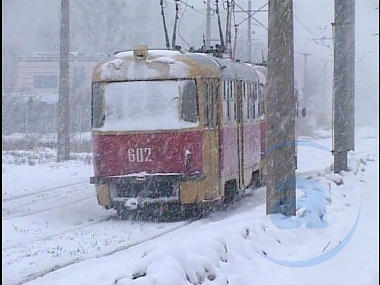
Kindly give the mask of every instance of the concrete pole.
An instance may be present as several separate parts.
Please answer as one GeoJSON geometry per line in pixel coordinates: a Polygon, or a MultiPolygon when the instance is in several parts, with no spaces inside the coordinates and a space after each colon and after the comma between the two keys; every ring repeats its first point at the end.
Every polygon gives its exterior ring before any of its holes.
{"type": "Polygon", "coordinates": [[[307,73],[308,67],[307,68],[308,56],[313,54],[306,53],[302,53],[300,54],[304,55],[304,69],[303,86],[303,96],[308,98],[305,98],[306,100],[310,100],[308,92],[309,91],[308,88],[309,88],[308,83],[308,77],[307,73]]]}
{"type": "Polygon", "coordinates": [[[205,46],[207,50],[210,48],[211,42],[211,0],[207,0],[207,8],[206,25],[206,29],[205,46]]]}
{"type": "Polygon", "coordinates": [[[323,97],[322,106],[319,106],[323,109],[321,110],[326,110],[329,112],[324,112],[326,115],[326,117],[321,118],[322,124],[322,126],[328,129],[330,129],[332,125],[330,109],[332,100],[329,96],[328,88],[328,78],[327,74],[328,60],[324,60],[323,71],[323,90],[322,95],[323,97]]]}
{"type": "Polygon", "coordinates": [[[314,128],[313,124],[314,114],[313,110],[315,106],[312,106],[312,101],[308,79],[309,79],[308,74],[308,56],[310,56],[313,54],[305,53],[299,53],[304,56],[304,68],[303,72],[304,72],[303,76],[302,95],[303,103],[307,110],[307,114],[308,114],[305,119],[302,123],[301,132],[302,135],[312,135],[314,128]]]}
{"type": "Polygon", "coordinates": [[[269,48],[268,57],[268,91],[266,103],[267,133],[267,142],[268,148],[266,152],[267,164],[267,177],[266,214],[281,213],[285,215],[295,215],[296,210],[295,153],[295,113],[294,78],[294,42],[293,19],[293,0],[269,0],[268,43],[269,48]]]}
{"type": "Polygon", "coordinates": [[[61,11],[60,34],[60,59],[59,82],[59,89],[58,112],[58,142],[57,157],[58,161],[68,160],[70,157],[70,137],[69,126],[70,122],[69,113],[69,94],[70,90],[69,73],[69,0],[61,0],[61,11]]]}
{"type": "Polygon", "coordinates": [[[247,33],[248,52],[248,62],[251,63],[252,61],[252,41],[251,36],[252,38],[251,23],[251,17],[252,17],[251,13],[252,1],[249,0],[248,3],[248,10],[247,33]]]}
{"type": "Polygon", "coordinates": [[[346,20],[347,22],[347,41],[348,46],[347,55],[348,81],[348,88],[347,92],[348,102],[348,150],[355,151],[355,0],[351,0],[349,1],[345,1],[344,4],[346,6],[347,12],[346,20]]]}
{"type": "Polygon", "coordinates": [[[354,28],[355,20],[355,0],[335,0],[335,21],[333,25],[334,37],[334,98],[333,102],[334,116],[333,125],[334,123],[334,172],[338,173],[342,170],[348,170],[348,161],[347,154],[348,150],[354,150],[354,123],[355,118],[354,114],[355,70],[355,32],[354,28]]]}

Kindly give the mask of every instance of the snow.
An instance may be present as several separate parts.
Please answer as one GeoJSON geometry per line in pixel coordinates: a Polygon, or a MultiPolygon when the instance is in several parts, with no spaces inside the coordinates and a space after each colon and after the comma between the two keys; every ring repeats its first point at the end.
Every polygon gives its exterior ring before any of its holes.
{"type": "MultiPolygon", "coordinates": [[[[170,50],[155,50],[149,49],[148,52],[148,56],[160,56],[171,57],[182,54],[178,51],[170,50]]],[[[115,57],[120,58],[128,57],[133,56],[133,51],[122,51],[124,52],[119,52],[115,54],[115,57]]]]}
{"type": "Polygon", "coordinates": [[[171,51],[148,51],[148,57],[145,59],[134,61],[128,60],[128,58],[133,58],[133,52],[122,52],[115,55],[115,59],[108,61],[101,66],[101,80],[145,80],[160,79],[164,73],[165,77],[178,78],[184,78],[189,77],[189,71],[190,69],[188,65],[175,59],[176,55],[179,55],[179,52],[171,51]],[[165,70],[168,69],[168,72],[165,70]]]}
{"type": "Polygon", "coordinates": [[[187,122],[182,119],[180,113],[181,107],[180,107],[183,91],[187,84],[194,84],[192,81],[186,80],[180,81],[159,81],[137,82],[109,83],[105,85],[105,100],[107,103],[107,107],[105,115],[105,122],[103,127],[98,129],[101,131],[116,131],[147,130],[167,130],[196,127],[199,125],[199,122],[187,122]]]}
{"type": "Polygon", "coordinates": [[[301,141],[309,141],[298,146],[299,161],[297,198],[300,202],[296,217],[286,218],[279,215],[265,216],[265,188],[261,187],[224,211],[218,211],[203,219],[191,222],[163,223],[129,220],[120,222],[112,210],[106,211],[97,205],[94,189],[87,183],[93,167],[81,160],[58,163],[51,160],[33,165],[16,164],[3,153],[3,220],[2,262],[3,270],[2,284],[55,285],[65,284],[118,285],[183,285],[195,284],[212,285],[249,285],[274,284],[289,285],[340,284],[353,285],[362,284],[371,285],[379,284],[379,170],[378,129],[357,129],[356,134],[356,151],[349,153],[350,171],[335,174],[330,170],[333,159],[331,152],[331,137],[326,134],[317,138],[304,137],[301,141]],[[4,208],[11,207],[9,198],[26,194],[24,198],[19,198],[19,207],[4,216],[4,208]],[[54,193],[53,197],[26,196],[33,193],[49,189],[41,194],[54,193]],[[40,200],[51,203],[50,209],[45,209],[40,200]],[[27,197],[34,197],[35,203],[28,204],[27,197]],[[60,198],[55,205],[56,196],[60,198]]]}

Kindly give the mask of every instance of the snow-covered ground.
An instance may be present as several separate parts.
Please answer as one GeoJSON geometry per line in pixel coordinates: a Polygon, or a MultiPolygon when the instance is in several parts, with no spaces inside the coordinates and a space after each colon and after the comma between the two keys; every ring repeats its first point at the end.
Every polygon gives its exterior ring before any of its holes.
{"type": "Polygon", "coordinates": [[[314,138],[303,138],[298,148],[298,184],[297,195],[300,207],[295,218],[283,219],[279,216],[265,216],[265,187],[260,188],[225,211],[215,212],[208,217],[194,222],[156,223],[118,220],[114,211],[107,211],[98,206],[93,188],[89,183],[92,167],[85,158],[58,164],[46,156],[37,155],[27,160],[3,153],[2,174],[2,285],[20,284],[37,285],[57,284],[126,285],[132,284],[145,285],[188,285],[192,284],[215,285],[318,284],[374,285],[379,283],[379,170],[378,129],[362,129],[357,130],[356,151],[349,154],[351,171],[335,174],[329,169],[334,159],[331,155],[331,137],[325,134],[314,138]]]}

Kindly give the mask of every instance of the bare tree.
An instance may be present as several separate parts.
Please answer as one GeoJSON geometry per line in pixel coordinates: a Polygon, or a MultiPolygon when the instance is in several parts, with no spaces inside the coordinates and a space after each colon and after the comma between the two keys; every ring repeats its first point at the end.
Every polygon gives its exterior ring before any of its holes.
{"type": "Polygon", "coordinates": [[[106,1],[100,0],[83,0],[79,1],[73,1],[72,18],[72,32],[73,40],[78,43],[82,43],[80,45],[84,51],[91,53],[100,52],[113,52],[117,46],[118,46],[126,40],[128,32],[128,26],[131,20],[128,16],[128,10],[127,0],[110,0],[106,1]]]}

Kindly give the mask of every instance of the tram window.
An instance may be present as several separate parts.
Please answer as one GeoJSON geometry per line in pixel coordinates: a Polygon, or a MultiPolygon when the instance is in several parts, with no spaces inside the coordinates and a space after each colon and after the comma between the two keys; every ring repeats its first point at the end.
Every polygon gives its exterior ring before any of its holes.
{"type": "Polygon", "coordinates": [[[223,83],[223,121],[226,125],[228,122],[228,85],[227,81],[224,80],[223,83]]]}
{"type": "Polygon", "coordinates": [[[205,121],[205,125],[209,124],[208,123],[208,112],[209,104],[208,100],[209,98],[208,94],[209,92],[208,87],[209,89],[207,81],[206,83],[205,81],[203,84],[203,89],[204,103],[204,107],[205,121]]]}
{"type": "MultiPolygon", "coordinates": [[[[194,82],[194,80],[183,80],[178,81],[172,80],[158,80],[156,81],[111,82],[104,84],[104,105],[105,121],[103,126],[101,127],[102,131],[121,131],[144,130],[167,130],[197,127],[199,124],[199,120],[193,122],[184,120],[182,105],[182,99],[183,92],[188,81],[194,82]]],[[[186,118],[190,120],[195,119],[194,113],[197,109],[194,99],[193,104],[186,109],[186,118]]],[[[194,88],[189,85],[185,90],[193,90],[188,93],[189,97],[195,97],[194,88]]],[[[94,87],[94,97],[96,92],[94,87]]]]}
{"type": "Polygon", "coordinates": [[[249,86],[249,108],[248,113],[249,111],[250,120],[253,121],[256,117],[256,93],[255,91],[256,85],[252,83],[250,83],[249,86]]]}
{"type": "Polygon", "coordinates": [[[226,89],[227,84],[226,81],[223,81],[223,96],[224,100],[227,100],[227,87],[226,89]]]}
{"type": "Polygon", "coordinates": [[[250,83],[246,83],[246,89],[247,99],[245,107],[246,105],[245,111],[246,109],[246,121],[250,122],[251,120],[252,115],[251,112],[251,85],[250,83]]]}
{"type": "Polygon", "coordinates": [[[218,112],[217,103],[219,96],[219,90],[220,88],[219,81],[216,81],[215,84],[213,97],[214,105],[213,103],[214,109],[214,126],[216,126],[218,122],[217,117],[218,112]]]}
{"type": "Polygon", "coordinates": [[[235,98],[235,85],[233,81],[231,81],[229,82],[230,88],[229,105],[229,121],[231,122],[235,120],[236,118],[235,109],[236,105],[234,100],[235,98]]]}
{"type": "Polygon", "coordinates": [[[187,81],[184,86],[183,88],[182,95],[182,112],[183,120],[189,122],[197,122],[198,120],[198,112],[197,108],[198,108],[195,83],[192,81],[187,81]]]}
{"type": "Polygon", "coordinates": [[[235,102],[236,94],[236,86],[235,82],[232,81],[231,84],[231,99],[230,97],[231,103],[230,105],[231,109],[231,116],[230,120],[232,121],[236,121],[236,100],[235,102]]]}
{"type": "Polygon", "coordinates": [[[204,100],[205,121],[206,119],[205,125],[211,128],[211,129],[215,128],[217,122],[216,115],[216,105],[219,86],[217,83],[212,82],[208,83],[209,82],[204,82],[203,84],[204,96],[204,100]]]}
{"type": "Polygon", "coordinates": [[[215,89],[213,84],[210,84],[209,87],[209,92],[208,94],[209,98],[208,103],[209,101],[208,112],[208,125],[210,128],[214,128],[215,126],[215,115],[214,110],[215,106],[214,101],[214,93],[215,89]]]}
{"type": "Polygon", "coordinates": [[[229,101],[225,100],[223,102],[223,120],[226,125],[228,122],[228,116],[227,112],[228,108],[227,102],[229,101]]]}
{"type": "Polygon", "coordinates": [[[242,84],[243,90],[242,88],[243,94],[243,102],[242,106],[243,116],[243,121],[247,122],[248,120],[249,122],[248,112],[249,114],[249,103],[248,88],[248,84],[247,82],[243,82],[242,84]]]}
{"type": "Polygon", "coordinates": [[[92,86],[92,127],[95,128],[101,128],[104,124],[105,117],[104,106],[103,98],[104,94],[104,85],[101,83],[93,83],[92,86]]]}
{"type": "Polygon", "coordinates": [[[265,106],[264,105],[264,99],[263,86],[260,85],[258,88],[258,116],[260,117],[264,115],[264,110],[265,106]]]}
{"type": "Polygon", "coordinates": [[[226,100],[227,104],[227,122],[229,123],[231,119],[231,110],[230,105],[231,101],[230,103],[231,93],[231,86],[230,82],[227,82],[227,96],[226,100]]]}

